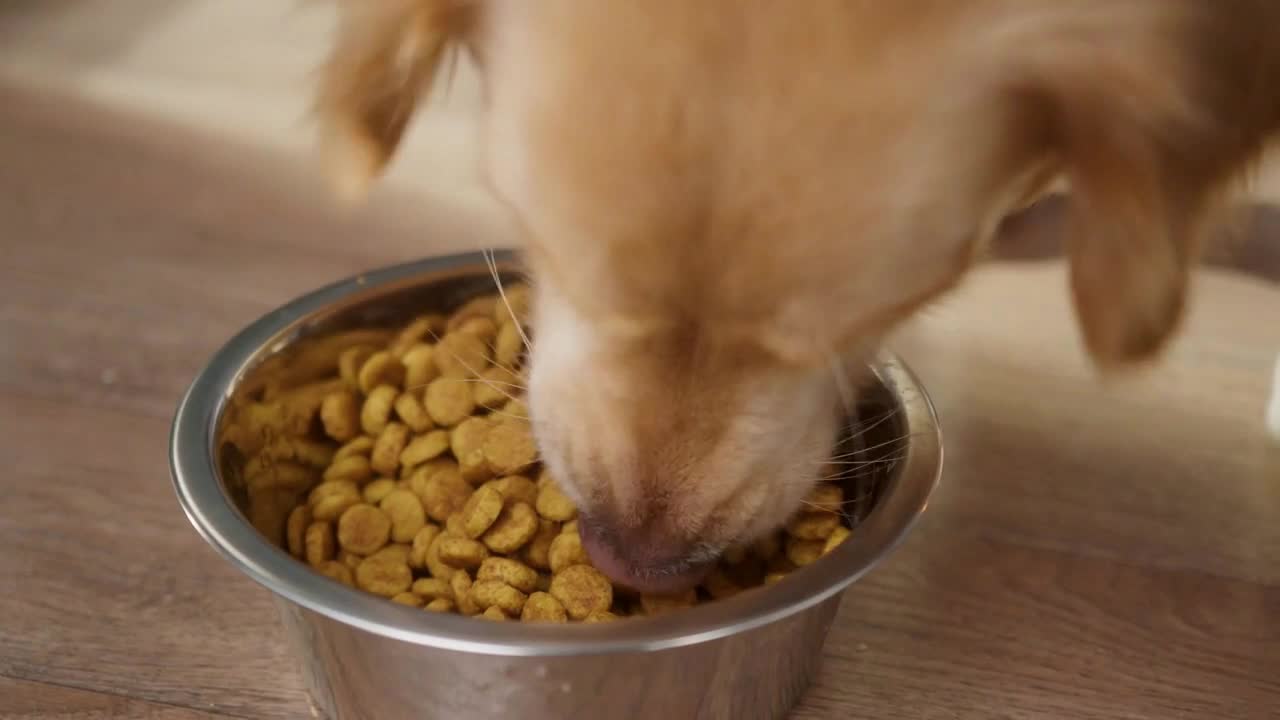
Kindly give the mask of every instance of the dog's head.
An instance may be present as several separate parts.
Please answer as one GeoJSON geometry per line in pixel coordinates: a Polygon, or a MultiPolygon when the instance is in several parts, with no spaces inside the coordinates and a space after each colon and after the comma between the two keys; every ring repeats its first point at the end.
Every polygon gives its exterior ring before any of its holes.
{"type": "Polygon", "coordinates": [[[1071,284],[1087,349],[1101,365],[1113,366],[1154,356],[1181,318],[1200,218],[1215,192],[1276,121],[1274,100],[1258,105],[1252,79],[1277,77],[1275,55],[1262,52],[1269,3],[1148,0],[1040,3],[993,0],[918,3],[619,0],[373,0],[349,4],[322,98],[328,138],[346,179],[366,181],[390,158],[417,98],[451,46],[468,48],[482,70],[486,103],[482,132],[489,179],[521,224],[535,286],[536,335],[529,389],[535,428],[546,461],[583,510],[583,536],[603,570],[646,589],[675,588],[718,552],[777,526],[796,510],[829,456],[839,409],[840,366],[856,364],[887,331],[960,281],[1003,216],[1061,173],[1073,183],[1076,225],[1070,246],[1071,284]]]}

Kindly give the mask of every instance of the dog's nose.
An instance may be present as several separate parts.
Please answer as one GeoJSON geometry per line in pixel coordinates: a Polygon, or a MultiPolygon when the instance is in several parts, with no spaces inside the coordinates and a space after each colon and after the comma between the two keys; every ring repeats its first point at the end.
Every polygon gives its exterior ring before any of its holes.
{"type": "Polygon", "coordinates": [[[581,515],[579,519],[579,531],[584,548],[594,565],[614,582],[641,593],[672,594],[686,591],[701,582],[710,570],[715,561],[696,556],[696,543],[653,523],[637,528],[623,528],[600,517],[581,515]]]}

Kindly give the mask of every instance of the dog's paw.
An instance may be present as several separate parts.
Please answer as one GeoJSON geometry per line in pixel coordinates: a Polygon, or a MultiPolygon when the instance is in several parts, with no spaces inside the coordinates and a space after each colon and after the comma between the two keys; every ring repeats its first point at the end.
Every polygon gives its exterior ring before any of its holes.
{"type": "Polygon", "coordinates": [[[1278,355],[1273,373],[1270,398],[1268,403],[1266,420],[1268,432],[1274,443],[1280,446],[1280,355],[1278,355]]]}

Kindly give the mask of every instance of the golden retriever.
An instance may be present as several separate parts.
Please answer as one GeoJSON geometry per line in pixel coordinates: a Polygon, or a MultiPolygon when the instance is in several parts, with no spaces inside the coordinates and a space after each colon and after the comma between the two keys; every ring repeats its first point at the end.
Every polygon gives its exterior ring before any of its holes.
{"type": "Polygon", "coordinates": [[[536,436],[550,469],[581,507],[583,540],[601,570],[640,589],[659,592],[687,587],[716,555],[781,524],[798,508],[830,454],[839,411],[840,367],[856,367],[887,331],[954,286],[980,257],[1000,220],[1062,176],[1071,186],[1070,283],[1086,350],[1104,370],[1156,357],[1178,327],[1204,228],[1223,194],[1280,126],[1280,3],[1272,0],[496,0],[347,0],[319,98],[326,154],[346,189],[361,190],[392,156],[418,99],[455,50],[471,53],[483,75],[485,106],[482,133],[491,188],[519,219],[535,290],[536,335],[528,391],[536,436]]]}

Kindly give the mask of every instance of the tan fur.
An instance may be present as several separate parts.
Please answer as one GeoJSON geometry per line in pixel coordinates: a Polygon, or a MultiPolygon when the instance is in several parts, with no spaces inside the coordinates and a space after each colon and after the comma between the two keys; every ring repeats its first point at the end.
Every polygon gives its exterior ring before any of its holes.
{"type": "Polygon", "coordinates": [[[679,572],[688,560],[744,540],[786,519],[811,484],[834,425],[833,356],[855,363],[890,329],[960,281],[1002,218],[1063,174],[1073,186],[1075,229],[1069,245],[1071,285],[1086,347],[1102,368],[1154,358],[1179,326],[1202,227],[1218,196],[1280,124],[1280,3],[1263,0],[923,0],[919,2],[727,0],[481,0],[465,4],[465,24],[448,0],[369,1],[382,17],[337,46],[322,107],[337,154],[369,159],[346,167],[362,183],[392,155],[417,90],[426,84],[446,38],[473,51],[483,68],[487,105],[483,131],[492,186],[523,225],[537,293],[538,330],[530,392],[542,452],[580,503],[618,574],[638,579],[679,572]]]}

